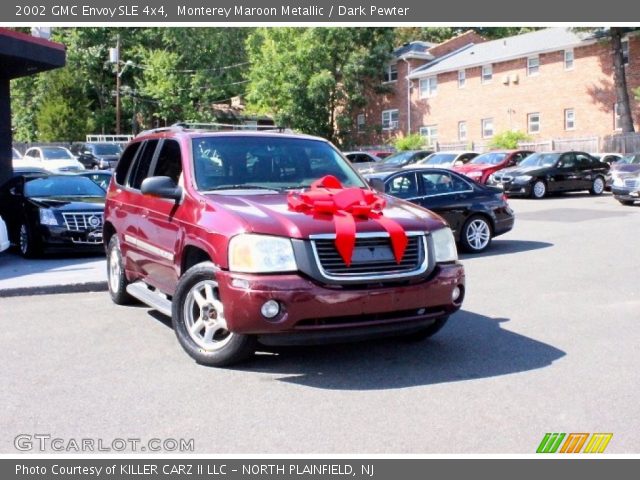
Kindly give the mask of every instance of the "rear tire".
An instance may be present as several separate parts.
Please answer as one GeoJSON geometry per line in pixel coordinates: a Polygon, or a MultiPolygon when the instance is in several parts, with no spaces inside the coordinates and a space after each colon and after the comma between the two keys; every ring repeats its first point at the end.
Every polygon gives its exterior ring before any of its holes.
{"type": "Polygon", "coordinates": [[[403,336],[405,340],[413,342],[419,342],[431,337],[440,331],[445,325],[450,317],[446,316],[448,317],[437,318],[433,324],[429,326],[417,331],[403,336]]]}
{"type": "Polygon", "coordinates": [[[589,193],[592,195],[600,195],[604,192],[605,186],[605,180],[602,176],[598,176],[593,180],[591,188],[589,189],[589,193]]]}
{"type": "Polygon", "coordinates": [[[18,246],[20,254],[25,258],[38,258],[42,253],[42,246],[41,241],[37,239],[31,227],[26,223],[22,223],[19,228],[18,233],[18,246]]]}
{"type": "Polygon", "coordinates": [[[492,229],[491,224],[485,217],[478,215],[473,215],[464,224],[460,237],[460,241],[461,245],[466,252],[473,253],[479,253],[485,250],[490,245],[492,238],[492,229]]]}
{"type": "Polygon", "coordinates": [[[547,192],[547,187],[546,183],[542,180],[536,180],[533,185],[531,189],[531,197],[535,199],[541,199],[545,197],[547,192]]]}
{"type": "Polygon", "coordinates": [[[202,262],[192,267],[180,278],[172,302],[172,322],[175,333],[181,346],[197,363],[210,366],[222,367],[238,363],[252,356],[256,347],[256,340],[254,336],[235,333],[227,330],[223,304],[216,279],[218,269],[210,262],[202,262]]]}
{"type": "Polygon", "coordinates": [[[107,249],[107,275],[109,292],[113,302],[119,305],[127,305],[135,302],[135,299],[127,293],[126,288],[129,283],[126,277],[124,264],[118,238],[115,233],[110,240],[107,249]]]}

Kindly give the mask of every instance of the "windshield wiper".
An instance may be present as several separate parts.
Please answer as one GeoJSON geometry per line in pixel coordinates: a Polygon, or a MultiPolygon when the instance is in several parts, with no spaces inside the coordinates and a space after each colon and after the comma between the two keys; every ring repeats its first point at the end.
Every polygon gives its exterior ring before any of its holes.
{"type": "Polygon", "coordinates": [[[224,185],[211,188],[206,190],[207,191],[230,190],[259,190],[276,191],[280,191],[276,188],[270,187],[265,187],[254,185],[233,184],[235,185],[224,185]]]}

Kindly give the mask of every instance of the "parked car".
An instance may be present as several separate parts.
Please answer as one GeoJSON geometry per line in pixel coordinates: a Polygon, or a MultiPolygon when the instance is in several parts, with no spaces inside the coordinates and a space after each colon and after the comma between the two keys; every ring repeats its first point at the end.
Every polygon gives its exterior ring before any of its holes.
{"type": "Polygon", "coordinates": [[[415,163],[423,159],[433,153],[433,151],[427,150],[409,150],[407,151],[402,151],[389,156],[374,164],[361,168],[356,165],[356,169],[361,173],[371,173],[381,171],[389,171],[398,169],[415,163]]]}
{"type": "Polygon", "coordinates": [[[78,175],[88,178],[98,185],[106,191],[113,175],[112,171],[90,170],[92,171],[87,171],[78,173],[78,175]]]}
{"type": "Polygon", "coordinates": [[[71,152],[66,147],[32,147],[27,150],[24,156],[21,160],[17,160],[13,162],[14,167],[35,167],[42,168],[53,173],[72,172],[84,170],[84,166],[78,162],[71,152]]]}
{"type": "Polygon", "coordinates": [[[590,153],[591,156],[599,161],[606,163],[612,166],[617,163],[620,159],[624,157],[624,155],[619,153],[590,153]]]}
{"type": "MultiPolygon", "coordinates": [[[[422,160],[417,162],[415,166],[422,167],[452,168],[456,166],[464,165],[479,155],[477,152],[465,151],[444,151],[440,152],[435,152],[422,160]]],[[[405,166],[404,168],[411,168],[409,165],[409,167],[405,166]]]]}
{"type": "Polygon", "coordinates": [[[7,224],[11,241],[17,245],[21,254],[27,258],[38,257],[45,249],[64,248],[98,250],[102,248],[102,230],[104,201],[106,192],[88,178],[72,175],[21,175],[11,179],[0,188],[0,214],[7,224]]]}
{"type": "Polygon", "coordinates": [[[367,152],[381,159],[387,158],[388,157],[394,154],[395,152],[391,150],[368,150],[367,152]]]}
{"type": "Polygon", "coordinates": [[[1,216],[0,218],[0,252],[2,252],[8,249],[10,245],[7,228],[5,223],[1,216]]]}
{"type": "Polygon", "coordinates": [[[614,198],[624,205],[631,205],[640,200],[640,153],[626,155],[619,161],[611,167],[612,191],[614,198]]]}
{"type": "Polygon", "coordinates": [[[20,160],[22,159],[22,155],[20,153],[16,148],[12,148],[12,160],[20,160]]]}
{"type": "Polygon", "coordinates": [[[531,155],[520,162],[517,166],[504,169],[493,174],[489,177],[488,184],[501,188],[510,195],[530,196],[537,199],[543,198],[549,193],[565,192],[587,190],[594,195],[601,195],[605,188],[605,178],[609,169],[609,165],[596,160],[585,152],[539,152],[531,155]]]}
{"type": "Polygon", "coordinates": [[[501,169],[514,166],[533,152],[524,150],[508,150],[500,151],[496,150],[478,155],[466,164],[462,165],[454,166],[453,170],[464,175],[477,182],[485,185],[490,175],[501,169]]]}
{"type": "Polygon", "coordinates": [[[384,182],[385,193],[404,199],[435,212],[443,217],[452,229],[456,240],[466,252],[477,253],[485,250],[490,244],[493,237],[504,234],[512,229],[514,224],[514,214],[508,203],[504,192],[500,189],[479,184],[462,175],[447,169],[436,168],[424,169],[415,168],[391,173],[381,173],[366,175],[367,180],[378,179],[384,182]]]}
{"type": "Polygon", "coordinates": [[[12,173],[11,178],[18,176],[25,175],[31,175],[35,174],[42,175],[46,175],[50,173],[42,168],[34,167],[28,167],[16,166],[14,165],[12,173]]]}
{"type": "Polygon", "coordinates": [[[78,161],[87,169],[102,170],[113,170],[116,166],[122,152],[121,146],[116,143],[90,143],[79,144],[76,148],[76,153],[78,157],[78,161]]]}
{"type": "Polygon", "coordinates": [[[427,337],[439,330],[453,312],[460,308],[464,295],[464,268],[459,264],[452,232],[440,217],[398,199],[386,198],[372,190],[330,143],[317,137],[275,132],[208,132],[175,127],[139,136],[124,151],[107,194],[104,229],[110,294],[115,303],[125,304],[133,297],[172,317],[172,326],[183,349],[199,363],[218,366],[235,363],[252,354],[257,343],[322,343],[393,334],[427,337]]]}
{"type": "Polygon", "coordinates": [[[364,151],[356,151],[352,152],[346,152],[342,154],[353,164],[364,168],[369,167],[373,165],[381,160],[381,158],[364,151]]]}

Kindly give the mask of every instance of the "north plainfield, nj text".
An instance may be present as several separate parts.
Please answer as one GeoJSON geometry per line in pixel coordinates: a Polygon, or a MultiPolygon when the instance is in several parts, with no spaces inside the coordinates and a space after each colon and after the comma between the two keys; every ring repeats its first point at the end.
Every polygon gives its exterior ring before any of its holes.
{"type": "Polygon", "coordinates": [[[316,5],[300,6],[283,5],[279,7],[247,7],[239,5],[232,7],[193,7],[178,5],[178,16],[201,17],[219,17],[228,19],[234,17],[325,17],[329,18],[370,17],[381,17],[408,16],[410,7],[379,7],[374,5],[360,6],[344,6],[340,5],[320,6],[316,5]]]}

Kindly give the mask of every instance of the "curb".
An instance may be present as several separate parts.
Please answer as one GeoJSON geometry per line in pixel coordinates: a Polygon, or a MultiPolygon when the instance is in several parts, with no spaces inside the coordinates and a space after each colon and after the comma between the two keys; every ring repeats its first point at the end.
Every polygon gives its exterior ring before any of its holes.
{"type": "Polygon", "coordinates": [[[98,282],[91,282],[75,284],[42,286],[23,287],[0,290],[0,298],[40,295],[76,293],[95,292],[108,291],[108,286],[106,281],[100,281],[98,282]]]}

